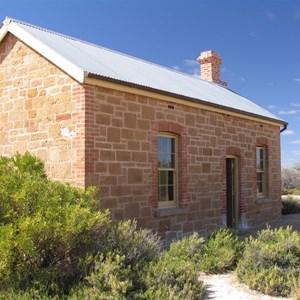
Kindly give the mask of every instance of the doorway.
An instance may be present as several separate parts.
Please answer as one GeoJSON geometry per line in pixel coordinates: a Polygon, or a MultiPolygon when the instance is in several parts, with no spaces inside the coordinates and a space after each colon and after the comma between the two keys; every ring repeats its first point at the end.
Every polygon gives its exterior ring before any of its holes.
{"type": "Polygon", "coordinates": [[[227,156],[226,159],[226,188],[227,210],[227,227],[232,228],[237,228],[238,224],[238,200],[239,196],[238,193],[239,189],[238,174],[238,157],[236,156],[227,156]]]}

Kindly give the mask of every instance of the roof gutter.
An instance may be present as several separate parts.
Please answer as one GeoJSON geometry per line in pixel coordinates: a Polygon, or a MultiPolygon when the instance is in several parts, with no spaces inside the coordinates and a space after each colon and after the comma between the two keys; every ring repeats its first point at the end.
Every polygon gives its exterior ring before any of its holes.
{"type": "Polygon", "coordinates": [[[212,107],[223,110],[226,110],[243,115],[247,115],[253,117],[280,124],[284,126],[283,132],[287,127],[288,123],[282,120],[274,119],[248,112],[237,109],[208,102],[200,99],[188,97],[186,96],[173,93],[162,90],[157,89],[136,84],[125,81],[120,80],[111,78],[104,76],[88,72],[85,72],[85,78],[97,79],[109,82],[118,84],[129,87],[144,90],[150,92],[157,93],[163,95],[181,99],[188,101],[212,107]]]}
{"type": "Polygon", "coordinates": [[[287,128],[288,123],[287,125],[287,123],[282,126],[284,126],[280,131],[280,133],[284,132],[287,128]]]}

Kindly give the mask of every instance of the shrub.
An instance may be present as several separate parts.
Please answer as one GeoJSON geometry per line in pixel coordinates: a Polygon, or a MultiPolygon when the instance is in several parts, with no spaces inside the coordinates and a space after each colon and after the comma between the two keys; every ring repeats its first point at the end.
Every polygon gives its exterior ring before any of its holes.
{"type": "Polygon", "coordinates": [[[107,253],[113,251],[114,253],[124,257],[124,263],[131,266],[138,263],[142,265],[153,260],[158,258],[161,252],[162,248],[162,244],[161,240],[157,234],[148,229],[138,229],[136,220],[128,220],[126,221],[122,221],[107,227],[103,236],[103,240],[101,240],[99,245],[100,249],[103,253],[107,253]]]}
{"type": "Polygon", "coordinates": [[[0,294],[0,300],[33,300],[31,299],[40,300],[54,300],[63,299],[63,298],[55,296],[51,297],[47,295],[47,291],[45,291],[30,289],[26,291],[24,291],[9,289],[10,290],[1,291],[0,294]]]}
{"type": "Polygon", "coordinates": [[[279,229],[266,229],[259,232],[257,238],[250,237],[245,240],[243,256],[241,258],[237,266],[237,275],[240,281],[245,282],[249,287],[262,292],[266,294],[278,296],[286,296],[291,295],[293,283],[298,281],[300,278],[300,236],[298,232],[293,231],[291,227],[284,228],[280,227],[279,229]]]}
{"type": "Polygon", "coordinates": [[[0,290],[12,287],[23,289],[46,290],[51,294],[67,292],[70,286],[84,276],[86,268],[85,260],[87,253],[95,251],[96,240],[103,226],[109,224],[108,211],[100,212],[98,208],[98,203],[94,198],[96,188],[90,188],[85,191],[61,183],[49,181],[46,177],[43,162],[27,153],[22,156],[18,154],[11,158],[5,157],[0,157],[0,284],[0,290]]]}
{"type": "Polygon", "coordinates": [[[205,289],[203,283],[198,280],[199,275],[195,264],[192,263],[178,257],[171,255],[167,252],[164,252],[158,261],[151,263],[144,277],[144,281],[146,289],[144,294],[146,299],[152,300],[156,299],[183,300],[191,300],[200,299],[203,297],[205,289]]]}
{"type": "Polygon", "coordinates": [[[131,270],[130,266],[125,266],[125,260],[124,256],[115,255],[115,254],[110,253],[104,258],[103,254],[98,255],[98,256],[95,260],[93,269],[90,275],[85,278],[85,284],[80,289],[74,290],[70,298],[79,299],[110,299],[112,300],[117,299],[121,300],[126,299],[126,295],[128,291],[132,286],[132,281],[130,280],[131,274],[131,270]]]}
{"type": "Polygon", "coordinates": [[[282,200],[282,206],[283,204],[282,210],[282,214],[284,215],[288,214],[299,213],[300,211],[300,200],[296,199],[292,196],[288,196],[287,198],[282,200]]]}
{"type": "Polygon", "coordinates": [[[197,233],[193,233],[193,234],[187,237],[183,237],[181,240],[177,241],[173,241],[170,245],[168,252],[168,255],[171,256],[176,257],[181,260],[186,261],[190,261],[195,264],[198,264],[202,258],[202,256],[205,244],[205,240],[202,236],[201,238],[197,233]]]}
{"type": "Polygon", "coordinates": [[[201,260],[199,265],[201,270],[208,273],[222,273],[235,268],[239,255],[240,249],[240,245],[238,239],[237,233],[227,228],[222,228],[213,232],[208,239],[206,244],[204,248],[204,252],[201,260]]]}
{"type": "Polygon", "coordinates": [[[137,222],[134,220],[129,220],[127,221],[122,221],[107,227],[99,246],[100,251],[106,256],[111,252],[124,258],[123,264],[126,268],[130,267],[131,271],[129,277],[132,282],[132,287],[128,291],[128,295],[134,294],[138,290],[143,289],[142,277],[144,272],[144,270],[151,261],[157,260],[161,253],[162,247],[162,242],[158,235],[147,229],[137,229],[137,222]]]}
{"type": "Polygon", "coordinates": [[[147,299],[151,300],[160,299],[171,299],[177,300],[182,299],[193,300],[202,298],[205,290],[202,282],[198,280],[199,276],[196,263],[199,260],[201,251],[205,240],[196,234],[194,234],[189,237],[185,237],[180,241],[176,241],[172,242],[168,251],[164,251],[158,260],[150,263],[143,276],[144,290],[143,294],[136,295],[136,299],[147,299]]]}

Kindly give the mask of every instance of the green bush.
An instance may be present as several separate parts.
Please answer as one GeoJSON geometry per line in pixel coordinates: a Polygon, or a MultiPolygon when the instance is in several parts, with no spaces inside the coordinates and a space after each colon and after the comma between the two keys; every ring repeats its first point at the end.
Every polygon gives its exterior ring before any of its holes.
{"type": "Polygon", "coordinates": [[[147,229],[138,229],[136,220],[128,220],[126,221],[122,221],[107,227],[104,234],[99,246],[100,251],[104,253],[108,253],[111,251],[121,256],[124,256],[125,261],[123,262],[127,265],[131,265],[132,267],[138,263],[142,268],[144,264],[149,262],[158,258],[161,252],[162,248],[162,242],[159,236],[151,231],[147,229]]]}
{"type": "Polygon", "coordinates": [[[60,299],[60,300],[64,299],[64,297],[52,296],[54,297],[48,296],[47,291],[36,290],[30,289],[26,291],[17,290],[11,289],[3,291],[0,291],[0,300],[33,300],[31,299],[38,300],[56,300],[60,299]]]}
{"type": "Polygon", "coordinates": [[[205,240],[202,236],[201,238],[198,233],[193,233],[193,234],[187,237],[183,237],[181,240],[177,241],[173,241],[170,245],[168,252],[168,255],[171,256],[176,257],[181,260],[185,261],[189,261],[193,263],[194,264],[198,264],[202,258],[203,252],[205,245],[205,240]]]}
{"type": "Polygon", "coordinates": [[[151,263],[144,277],[144,281],[146,289],[144,293],[146,299],[152,300],[157,299],[167,299],[174,300],[172,299],[191,300],[200,299],[203,297],[205,289],[203,283],[198,280],[199,275],[195,264],[192,263],[175,256],[171,255],[168,252],[164,252],[158,261],[151,263]]]}
{"type": "Polygon", "coordinates": [[[266,294],[278,296],[289,296],[291,293],[295,282],[298,282],[300,278],[300,236],[298,232],[293,231],[291,227],[284,228],[280,227],[279,229],[266,229],[259,232],[257,238],[250,237],[245,240],[244,247],[244,252],[237,266],[237,275],[240,281],[245,283],[251,288],[262,292],[266,294]]]}
{"type": "Polygon", "coordinates": [[[203,283],[198,278],[199,276],[196,262],[197,262],[199,258],[198,251],[201,251],[204,243],[204,239],[200,238],[197,234],[193,234],[192,236],[184,238],[180,241],[176,241],[172,242],[168,251],[164,251],[158,260],[151,262],[143,276],[144,290],[142,294],[136,295],[136,299],[143,299],[154,300],[158,299],[191,300],[201,299],[203,297],[205,289],[203,283]]]}
{"type": "Polygon", "coordinates": [[[237,233],[227,228],[222,228],[213,232],[208,239],[205,245],[202,257],[199,266],[202,271],[209,273],[222,273],[235,268],[237,261],[239,257],[240,249],[240,245],[238,239],[237,233]]]}
{"type": "Polygon", "coordinates": [[[288,196],[287,198],[282,200],[282,214],[284,215],[288,214],[299,213],[300,211],[300,200],[293,198],[293,196],[288,196]]]}
{"type": "Polygon", "coordinates": [[[116,254],[108,253],[105,259],[101,253],[95,260],[94,266],[92,271],[90,275],[85,278],[85,284],[78,289],[73,291],[70,297],[72,299],[112,299],[110,300],[118,299],[120,300],[125,299],[128,292],[132,286],[132,281],[129,279],[132,277],[131,272],[130,266],[125,266],[125,260],[124,256],[114,255],[116,254]]]}
{"type": "Polygon", "coordinates": [[[42,290],[47,290],[50,294],[63,293],[67,292],[70,286],[86,275],[86,265],[85,258],[89,252],[95,252],[97,240],[102,227],[109,223],[108,211],[100,212],[98,208],[98,203],[94,198],[96,188],[90,188],[85,191],[61,183],[49,181],[46,177],[43,162],[27,153],[23,155],[17,154],[12,158],[0,157],[0,287],[0,291],[8,288],[42,290]]]}
{"type": "Polygon", "coordinates": [[[162,241],[158,235],[147,229],[138,229],[136,220],[129,220],[127,221],[122,221],[107,227],[99,246],[99,251],[106,256],[112,252],[117,255],[124,257],[124,266],[132,268],[129,277],[132,282],[132,287],[128,291],[127,295],[132,295],[138,290],[143,289],[142,277],[144,272],[144,270],[151,261],[157,260],[161,253],[162,247],[162,241]]]}

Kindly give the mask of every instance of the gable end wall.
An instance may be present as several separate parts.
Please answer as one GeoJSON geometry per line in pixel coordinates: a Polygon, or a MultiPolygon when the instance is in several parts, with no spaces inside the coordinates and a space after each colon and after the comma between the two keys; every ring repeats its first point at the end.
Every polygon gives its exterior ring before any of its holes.
{"type": "Polygon", "coordinates": [[[85,165],[84,158],[85,145],[84,140],[84,88],[51,63],[38,54],[11,34],[7,34],[0,46],[0,155],[12,155],[17,151],[21,153],[28,151],[45,161],[46,169],[50,177],[56,180],[60,180],[81,186],[85,185],[84,169],[85,165]]]}

